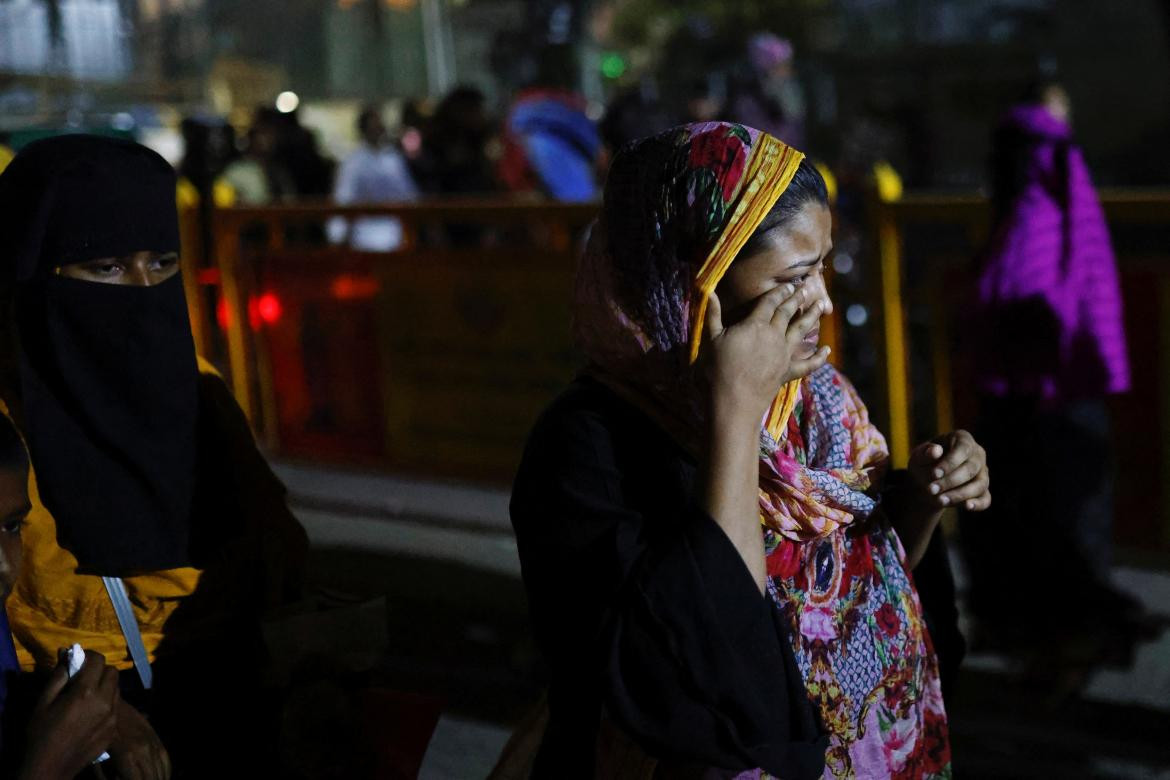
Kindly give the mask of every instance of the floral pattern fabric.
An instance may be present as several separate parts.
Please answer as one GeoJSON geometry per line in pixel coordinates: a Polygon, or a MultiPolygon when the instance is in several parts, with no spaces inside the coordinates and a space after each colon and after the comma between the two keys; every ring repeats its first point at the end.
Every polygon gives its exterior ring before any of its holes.
{"type": "MultiPolygon", "coordinates": [[[[897,537],[881,515],[864,510],[865,497],[857,495],[851,503],[870,517],[811,541],[794,541],[765,530],[770,594],[790,623],[794,650],[810,696],[832,738],[826,758],[825,778],[946,778],[951,776],[949,738],[936,660],[916,591],[905,566],[905,554],[897,537]]],[[[884,442],[844,435],[866,418],[865,408],[848,381],[828,365],[806,379],[782,449],[814,475],[839,470],[870,449],[884,450],[884,442]],[[840,422],[829,432],[817,422],[828,418],[840,422]]]]}

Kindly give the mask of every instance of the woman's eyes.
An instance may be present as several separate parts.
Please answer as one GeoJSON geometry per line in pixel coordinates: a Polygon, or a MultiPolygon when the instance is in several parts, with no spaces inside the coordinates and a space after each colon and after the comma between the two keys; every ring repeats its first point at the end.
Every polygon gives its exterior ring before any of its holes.
{"type": "Polygon", "coordinates": [[[814,274],[819,273],[819,268],[810,271],[798,277],[778,280],[781,284],[791,284],[798,288],[808,281],[814,274]]]}
{"type": "MultiPolygon", "coordinates": [[[[83,267],[86,271],[96,276],[109,277],[125,273],[129,270],[124,263],[110,261],[90,264],[83,267]]],[[[149,269],[154,272],[167,272],[177,267],[179,262],[178,258],[174,256],[168,256],[152,261],[149,269]]]]}
{"type": "Polygon", "coordinates": [[[814,275],[819,274],[823,271],[823,263],[819,263],[807,272],[796,278],[782,279],[777,280],[782,284],[791,284],[798,288],[804,284],[808,279],[814,275]]]}
{"type": "Polygon", "coordinates": [[[25,523],[24,518],[11,518],[3,523],[0,528],[4,533],[13,534],[19,534],[25,523]]]}

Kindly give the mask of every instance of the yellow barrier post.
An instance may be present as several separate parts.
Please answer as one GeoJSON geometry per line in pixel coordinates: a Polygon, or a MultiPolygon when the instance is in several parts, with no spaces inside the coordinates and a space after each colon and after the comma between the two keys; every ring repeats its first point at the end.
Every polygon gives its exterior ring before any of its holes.
{"type": "Polygon", "coordinates": [[[196,353],[204,357],[208,355],[209,337],[204,301],[198,278],[201,253],[201,243],[198,204],[192,205],[180,204],[179,209],[180,249],[180,259],[181,271],[191,327],[196,353]]]}
{"type": "MultiPolygon", "coordinates": [[[[251,349],[251,364],[255,371],[255,384],[258,394],[258,415],[261,426],[262,439],[266,447],[274,451],[279,448],[279,425],[275,386],[271,366],[271,362],[266,340],[252,333],[254,341],[249,342],[251,349]]],[[[271,219],[266,221],[271,251],[279,251],[285,248],[284,226],[279,220],[271,219]]],[[[256,290],[254,295],[259,295],[264,291],[256,290]]],[[[254,429],[257,421],[253,420],[254,429]]],[[[255,283],[261,283],[256,278],[255,283]]],[[[264,323],[257,323],[262,327],[264,323]]]]}
{"type": "Polygon", "coordinates": [[[878,198],[875,205],[878,227],[878,247],[883,329],[885,352],[885,380],[889,418],[888,434],[892,465],[896,468],[905,467],[908,462],[910,447],[910,419],[905,320],[902,287],[901,237],[890,204],[878,198]]]}
{"type": "Polygon", "coordinates": [[[221,291],[228,313],[226,328],[231,384],[236,399],[248,420],[253,423],[254,406],[252,402],[251,361],[247,349],[247,341],[245,331],[247,316],[245,297],[239,279],[239,246],[238,223],[228,217],[229,212],[216,210],[215,215],[215,242],[216,262],[220,271],[221,291]]]}

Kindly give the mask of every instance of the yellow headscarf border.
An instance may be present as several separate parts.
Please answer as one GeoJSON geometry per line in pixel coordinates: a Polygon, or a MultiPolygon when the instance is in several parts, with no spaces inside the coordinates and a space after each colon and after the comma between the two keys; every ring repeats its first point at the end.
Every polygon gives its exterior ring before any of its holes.
{"type": "MultiPolygon", "coordinates": [[[[737,255],[789,185],[805,155],[771,136],[761,133],[753,145],[738,192],[734,197],[735,206],[730,219],[696,275],[694,302],[692,309],[690,363],[697,361],[709,298],[737,255]]],[[[770,407],[765,425],[775,440],[780,438],[799,396],[800,380],[795,380],[783,386],[770,407]]]]}

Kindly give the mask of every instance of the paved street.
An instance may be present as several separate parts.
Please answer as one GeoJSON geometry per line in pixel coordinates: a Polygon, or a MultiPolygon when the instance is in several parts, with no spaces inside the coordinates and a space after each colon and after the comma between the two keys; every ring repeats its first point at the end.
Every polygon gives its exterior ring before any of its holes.
{"type": "MultiPolygon", "coordinates": [[[[390,648],[379,669],[387,681],[399,688],[441,698],[444,710],[420,775],[428,780],[483,777],[490,770],[514,723],[539,695],[540,663],[529,636],[518,562],[507,514],[507,491],[279,463],[276,470],[289,486],[292,505],[313,539],[312,575],[315,584],[356,599],[386,596],[390,648]]],[[[1170,778],[1170,627],[1140,649],[1130,670],[1096,671],[1078,698],[1053,705],[1017,682],[1004,658],[979,653],[968,656],[951,718],[957,777],[985,778],[1170,778]]],[[[1120,567],[1114,572],[1118,583],[1170,622],[1170,572],[1120,567]]]]}

